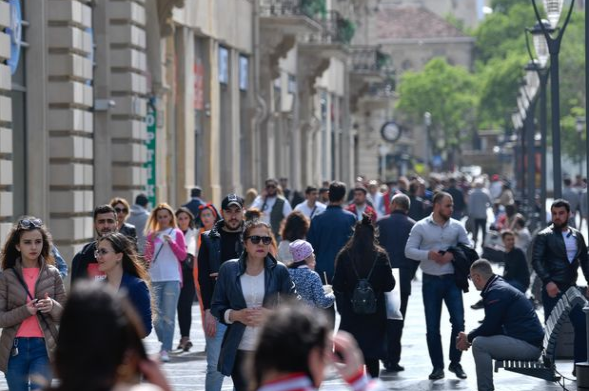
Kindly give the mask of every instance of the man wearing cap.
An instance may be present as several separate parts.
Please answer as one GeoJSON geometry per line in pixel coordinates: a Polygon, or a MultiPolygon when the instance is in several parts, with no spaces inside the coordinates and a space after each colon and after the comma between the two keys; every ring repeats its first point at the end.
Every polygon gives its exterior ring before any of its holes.
{"type": "Polygon", "coordinates": [[[322,202],[318,202],[319,193],[317,188],[313,186],[308,186],[305,191],[306,201],[299,204],[294,209],[301,212],[311,220],[316,216],[320,214],[325,211],[326,207],[322,202]]]}
{"type": "Polygon", "coordinates": [[[205,312],[205,335],[207,359],[207,368],[204,388],[208,391],[221,391],[224,376],[217,369],[222,342],[226,327],[215,318],[210,312],[211,302],[220,265],[228,260],[238,258],[243,251],[244,245],[242,240],[243,224],[243,198],[234,194],[229,194],[223,200],[221,206],[223,219],[218,221],[211,231],[204,232],[201,236],[201,244],[198,256],[198,266],[199,270],[198,281],[200,285],[202,305],[205,312]]]}
{"type": "Polygon", "coordinates": [[[252,208],[258,208],[262,213],[262,221],[271,225],[272,232],[278,241],[280,237],[279,233],[281,221],[292,212],[292,208],[288,200],[281,196],[277,192],[278,182],[274,179],[271,178],[266,180],[265,184],[265,188],[262,192],[262,194],[255,199],[252,205],[252,208]]]}
{"type": "Polygon", "coordinates": [[[363,213],[369,215],[374,224],[377,218],[377,214],[374,208],[367,203],[367,190],[363,185],[358,185],[354,188],[353,195],[353,202],[348,206],[347,210],[354,214],[357,220],[361,222],[363,213]]]}

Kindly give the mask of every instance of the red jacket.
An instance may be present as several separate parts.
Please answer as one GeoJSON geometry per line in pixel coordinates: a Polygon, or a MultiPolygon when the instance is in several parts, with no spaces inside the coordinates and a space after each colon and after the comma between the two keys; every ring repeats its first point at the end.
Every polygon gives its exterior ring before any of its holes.
{"type": "MultiPolygon", "coordinates": [[[[377,217],[377,213],[374,208],[367,204],[366,203],[366,208],[364,212],[366,214],[370,217],[373,223],[376,223],[377,217]]],[[[354,214],[354,215],[358,220],[357,215],[357,209],[356,205],[353,203],[347,207],[347,210],[354,214]]]]}

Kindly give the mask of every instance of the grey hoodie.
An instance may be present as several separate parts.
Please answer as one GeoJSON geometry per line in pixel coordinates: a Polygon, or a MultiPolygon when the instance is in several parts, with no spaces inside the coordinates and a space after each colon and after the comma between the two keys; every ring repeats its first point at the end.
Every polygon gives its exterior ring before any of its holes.
{"type": "Polygon", "coordinates": [[[144,231],[148,219],[150,214],[146,209],[139,205],[133,204],[130,210],[130,215],[126,222],[135,226],[137,235],[137,245],[139,254],[143,256],[145,245],[146,239],[144,231]]]}

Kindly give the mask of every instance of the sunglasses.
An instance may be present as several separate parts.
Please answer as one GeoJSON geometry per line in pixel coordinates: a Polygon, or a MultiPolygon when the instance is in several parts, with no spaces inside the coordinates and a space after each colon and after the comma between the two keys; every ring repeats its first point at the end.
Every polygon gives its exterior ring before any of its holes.
{"type": "Polygon", "coordinates": [[[111,252],[103,248],[95,250],[94,254],[95,258],[98,258],[99,256],[103,256],[111,252]]]}
{"type": "Polygon", "coordinates": [[[123,213],[127,214],[128,212],[128,208],[123,208],[117,207],[115,208],[114,208],[117,214],[118,213],[123,213]]]}
{"type": "Polygon", "coordinates": [[[261,236],[253,235],[255,236],[250,236],[245,238],[245,240],[249,239],[253,244],[259,244],[261,241],[264,245],[268,245],[272,242],[272,238],[269,236],[261,236]]]}
{"type": "Polygon", "coordinates": [[[38,219],[23,219],[18,222],[18,228],[26,230],[30,229],[41,228],[43,224],[42,220],[38,219]]]}

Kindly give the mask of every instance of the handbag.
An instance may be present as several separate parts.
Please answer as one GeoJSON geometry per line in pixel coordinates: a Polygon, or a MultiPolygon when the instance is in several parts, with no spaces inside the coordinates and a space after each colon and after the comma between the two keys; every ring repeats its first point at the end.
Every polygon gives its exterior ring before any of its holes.
{"type": "MultiPolygon", "coordinates": [[[[387,319],[394,320],[403,320],[403,316],[400,310],[401,305],[400,290],[400,284],[396,284],[395,288],[391,291],[387,292],[384,292],[385,300],[385,304],[387,319]]],[[[392,272],[396,281],[399,281],[398,274],[398,269],[393,269],[392,272]]]]}

